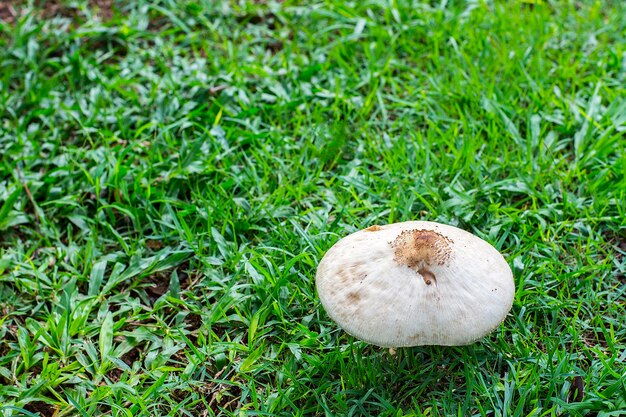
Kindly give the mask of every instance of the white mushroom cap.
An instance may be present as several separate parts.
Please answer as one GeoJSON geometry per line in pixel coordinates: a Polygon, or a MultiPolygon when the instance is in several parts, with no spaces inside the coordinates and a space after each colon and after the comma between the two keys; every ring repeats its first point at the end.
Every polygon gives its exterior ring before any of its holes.
{"type": "Polygon", "coordinates": [[[325,255],[319,265],[316,277],[317,290],[322,304],[330,317],[351,335],[370,343],[386,347],[429,345],[462,345],[472,343],[496,328],[505,318],[512,305],[515,289],[512,272],[505,259],[493,246],[472,234],[458,228],[433,222],[412,221],[382,226],[373,226],[350,235],[337,242],[325,255]]]}

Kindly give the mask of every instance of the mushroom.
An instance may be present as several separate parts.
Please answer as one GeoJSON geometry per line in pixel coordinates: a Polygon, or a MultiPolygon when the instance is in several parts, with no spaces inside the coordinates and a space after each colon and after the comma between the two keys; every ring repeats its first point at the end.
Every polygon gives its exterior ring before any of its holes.
{"type": "Polygon", "coordinates": [[[469,344],[481,338],[496,328],[504,319],[512,306],[515,288],[511,269],[504,258],[492,245],[472,234],[458,228],[433,222],[411,221],[381,226],[373,226],[346,236],[329,249],[318,266],[316,284],[321,303],[331,318],[348,333],[367,342],[384,347],[401,347],[423,345],[460,345],[469,344]]]}

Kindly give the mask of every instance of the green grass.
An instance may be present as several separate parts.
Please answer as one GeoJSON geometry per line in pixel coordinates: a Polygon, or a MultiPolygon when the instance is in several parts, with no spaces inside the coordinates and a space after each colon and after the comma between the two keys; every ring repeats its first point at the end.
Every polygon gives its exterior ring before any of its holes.
{"type": "Polygon", "coordinates": [[[229,2],[175,0],[116,2],[112,13],[83,0],[54,2],[54,12],[40,10],[42,1],[15,7],[17,16],[0,23],[0,416],[204,416],[208,415],[355,416],[626,416],[626,9],[620,1],[466,2],[229,2]],[[321,308],[314,286],[315,267],[325,252],[338,238],[369,225],[419,219],[452,224],[481,236],[502,251],[513,269],[517,288],[513,309],[503,325],[485,339],[466,347],[422,347],[399,349],[396,356],[342,333],[321,308]],[[572,387],[584,384],[582,396],[572,387]]]}

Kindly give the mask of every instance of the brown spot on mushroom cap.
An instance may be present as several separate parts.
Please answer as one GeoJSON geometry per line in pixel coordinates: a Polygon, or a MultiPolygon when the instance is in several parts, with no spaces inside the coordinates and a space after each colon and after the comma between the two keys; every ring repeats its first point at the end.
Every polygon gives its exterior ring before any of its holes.
{"type": "Polygon", "coordinates": [[[349,273],[347,270],[347,269],[342,268],[337,272],[338,280],[342,285],[345,285],[350,279],[349,273]]]}
{"type": "Polygon", "coordinates": [[[356,304],[357,303],[361,300],[361,296],[359,292],[355,291],[353,291],[347,294],[347,301],[352,304],[356,304]]]}
{"type": "Polygon", "coordinates": [[[374,232],[378,231],[383,230],[382,226],[374,225],[363,230],[370,232],[374,232]]]}
{"type": "MultiPolygon", "coordinates": [[[[398,263],[407,266],[423,275],[421,271],[425,265],[444,265],[450,258],[452,240],[435,231],[429,230],[416,230],[405,230],[390,244],[394,249],[394,260],[398,263]]],[[[424,270],[426,273],[431,271],[424,270]]]]}
{"type": "Polygon", "coordinates": [[[362,281],[367,275],[367,273],[363,271],[363,266],[364,266],[362,262],[358,262],[345,266],[340,267],[337,272],[337,282],[343,286],[348,285],[355,281],[362,281]]]}
{"type": "Polygon", "coordinates": [[[427,285],[430,285],[436,283],[436,279],[434,274],[428,270],[427,270],[423,268],[419,270],[419,272],[422,276],[424,281],[427,285]]]}

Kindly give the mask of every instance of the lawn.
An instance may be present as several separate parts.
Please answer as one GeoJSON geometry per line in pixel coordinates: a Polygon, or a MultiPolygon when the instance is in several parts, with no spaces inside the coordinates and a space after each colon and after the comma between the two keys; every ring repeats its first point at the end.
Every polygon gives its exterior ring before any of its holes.
{"type": "Polygon", "coordinates": [[[626,416],[626,7],[621,1],[434,1],[374,0],[346,2],[57,0],[0,2],[0,416],[368,416],[626,416]],[[498,330],[469,346],[400,348],[394,353],[350,337],[328,318],[315,291],[315,272],[322,255],[340,238],[364,227],[408,220],[429,220],[454,225],[485,239],[502,252],[513,271],[517,291],[512,310],[498,330]]]}

